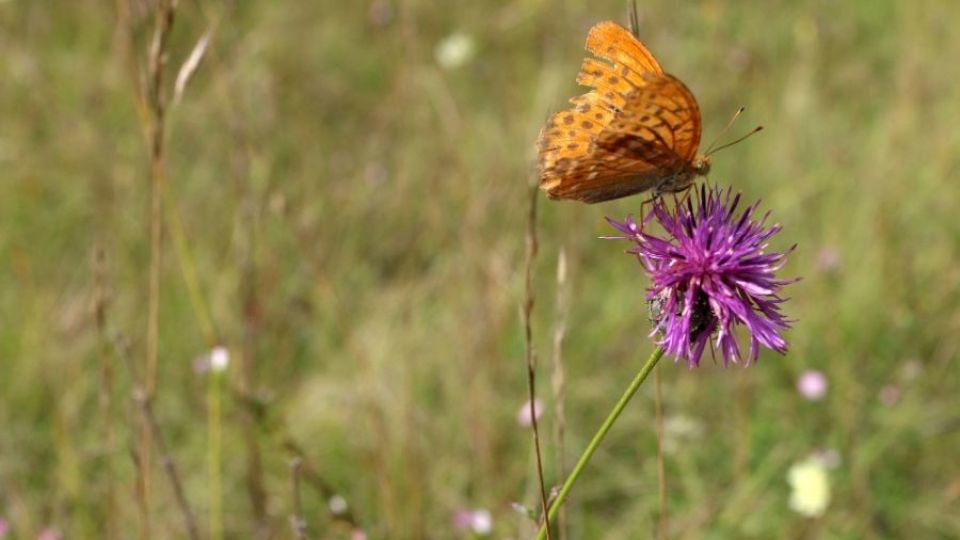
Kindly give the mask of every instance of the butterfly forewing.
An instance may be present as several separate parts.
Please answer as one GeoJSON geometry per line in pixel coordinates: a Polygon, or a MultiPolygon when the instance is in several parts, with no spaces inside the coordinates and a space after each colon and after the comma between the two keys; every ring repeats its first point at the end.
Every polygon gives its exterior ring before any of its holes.
{"type": "Polygon", "coordinates": [[[635,73],[640,74],[646,73],[659,74],[663,73],[661,66],[647,48],[627,30],[615,22],[605,21],[592,26],[586,42],[586,49],[597,56],[613,62],[615,67],[624,66],[635,73]]]}

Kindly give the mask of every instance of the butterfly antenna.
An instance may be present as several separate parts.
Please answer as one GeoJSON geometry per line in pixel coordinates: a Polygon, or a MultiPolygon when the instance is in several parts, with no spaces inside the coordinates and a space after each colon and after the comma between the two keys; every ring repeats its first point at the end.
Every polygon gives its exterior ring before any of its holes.
{"type": "Polygon", "coordinates": [[[636,0],[628,0],[628,6],[629,26],[631,34],[636,38],[639,39],[639,17],[636,4],[636,0]]]}
{"type": "Polygon", "coordinates": [[[723,129],[718,134],[709,146],[706,151],[706,155],[710,155],[714,147],[722,136],[729,130],[740,115],[745,111],[745,107],[741,106],[731,118],[723,129]]]}
{"type": "Polygon", "coordinates": [[[708,156],[718,151],[726,148],[736,144],[763,130],[763,126],[756,126],[753,130],[739,138],[735,140],[728,143],[722,145],[707,152],[706,155],[708,156]]]}

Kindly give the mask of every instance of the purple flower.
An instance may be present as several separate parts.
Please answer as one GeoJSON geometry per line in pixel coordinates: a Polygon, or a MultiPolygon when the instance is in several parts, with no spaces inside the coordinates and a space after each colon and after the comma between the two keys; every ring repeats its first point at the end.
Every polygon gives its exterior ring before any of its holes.
{"type": "Polygon", "coordinates": [[[759,201],[736,214],[741,195],[702,186],[700,191],[672,209],[668,208],[662,197],[655,200],[651,212],[643,223],[656,219],[667,234],[663,238],[647,233],[630,216],[622,223],[608,218],[608,222],[625,235],[611,238],[631,240],[636,246],[627,252],[636,255],[652,278],[647,296],[655,326],[651,336],[659,334],[658,345],[677,360],[684,359],[692,367],[699,365],[703,350],[714,335],[713,345],[721,350],[724,366],[745,358],[734,332],[737,326],[745,327],[749,340],[747,364],[757,360],[760,345],[785,354],[788,344],[779,333],[791,324],[780,312],[780,289],[795,280],[780,280],[774,276],[795,246],[784,252],[767,252],[767,241],[782,228],[777,224],[767,226],[768,213],[758,220],[754,219],[759,201]]]}

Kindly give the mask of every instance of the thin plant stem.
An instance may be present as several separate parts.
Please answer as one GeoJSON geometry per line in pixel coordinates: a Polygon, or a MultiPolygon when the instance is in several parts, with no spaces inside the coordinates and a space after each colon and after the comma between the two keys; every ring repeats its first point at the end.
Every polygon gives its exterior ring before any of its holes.
{"type": "Polygon", "coordinates": [[[668,522],[666,480],[664,454],[664,437],[662,403],[661,380],[661,375],[659,369],[655,372],[655,417],[657,441],[657,460],[658,482],[659,506],[659,518],[658,539],[665,540],[668,536],[668,522]]]}
{"type": "MultiPolygon", "coordinates": [[[[526,240],[525,283],[525,298],[522,311],[523,315],[529,406],[534,445],[538,483],[541,501],[542,515],[547,516],[548,506],[544,476],[538,423],[535,410],[536,390],[536,356],[533,348],[531,315],[534,305],[533,280],[533,269],[538,248],[536,225],[538,190],[537,182],[531,182],[529,193],[529,201],[526,240]]],[[[548,519],[546,523],[546,538],[552,540],[548,519]]]]}
{"type": "Polygon", "coordinates": [[[117,502],[115,484],[116,473],[112,460],[114,449],[113,395],[114,377],[113,366],[110,356],[110,347],[107,329],[107,311],[108,301],[106,289],[106,256],[103,248],[98,246],[95,250],[94,259],[94,270],[95,280],[93,309],[99,343],[100,376],[99,405],[101,416],[104,453],[106,458],[103,482],[105,490],[106,521],[104,525],[104,539],[111,540],[117,537],[117,525],[116,518],[117,502]]]}
{"type": "Polygon", "coordinates": [[[174,497],[184,519],[189,539],[197,540],[201,538],[192,512],[188,504],[177,466],[170,453],[165,441],[160,432],[149,401],[145,399],[145,395],[141,393],[135,397],[147,418],[149,426],[158,449],[161,466],[166,473],[174,493],[174,497]]]}
{"type": "MultiPolygon", "coordinates": [[[[261,306],[257,282],[256,235],[252,200],[241,205],[244,225],[240,254],[241,294],[244,314],[242,348],[239,365],[239,393],[245,398],[255,395],[255,361],[259,331],[261,306]]],[[[259,418],[250,407],[242,407],[241,412],[241,422],[242,434],[247,450],[247,491],[252,506],[257,538],[269,537],[269,522],[267,518],[267,495],[264,485],[262,457],[257,432],[259,418]]]]}
{"type": "MultiPolygon", "coordinates": [[[[244,192],[239,211],[242,225],[239,250],[240,294],[244,314],[241,351],[239,355],[236,391],[240,400],[248,404],[256,400],[256,373],[255,364],[260,322],[261,302],[257,283],[258,261],[256,256],[257,206],[256,196],[248,182],[254,151],[242,120],[245,116],[235,97],[235,86],[218,54],[216,46],[205,50],[204,61],[210,69],[219,101],[224,108],[228,129],[236,142],[237,158],[233,160],[234,176],[244,192]]],[[[248,406],[241,409],[241,429],[246,451],[246,486],[253,513],[255,538],[269,538],[271,534],[263,467],[262,451],[257,435],[262,415],[255,412],[253,407],[248,406]]],[[[170,211],[171,232],[194,309],[212,347],[216,335],[209,310],[200,293],[194,264],[185,237],[180,217],[168,189],[165,194],[170,211]]],[[[206,37],[219,27],[221,17],[212,18],[200,0],[191,2],[208,26],[206,37]]],[[[228,11],[235,11],[237,6],[232,2],[226,6],[228,11]]]]}
{"type": "Polygon", "coordinates": [[[548,518],[541,527],[536,539],[541,540],[547,538],[546,534],[547,524],[556,518],[557,514],[567,497],[574,484],[581,474],[597,449],[617,419],[650,373],[664,354],[663,348],[657,347],[651,354],[647,361],[624,392],[589,443],[555,498],[552,503],[547,514],[548,518]]]}
{"type": "MultiPolygon", "coordinates": [[[[323,478],[304,455],[302,448],[288,435],[284,435],[283,447],[292,455],[291,463],[293,459],[298,460],[298,473],[303,481],[324,499],[328,500],[339,492],[323,478]]],[[[362,530],[359,519],[353,514],[352,507],[348,504],[346,508],[336,513],[328,507],[330,511],[330,518],[335,521],[347,526],[351,530],[362,530]]]]}
{"type": "Polygon", "coordinates": [[[290,460],[289,468],[290,467],[292,487],[292,514],[290,519],[295,538],[299,540],[306,540],[307,536],[306,531],[306,523],[302,511],[300,488],[300,468],[303,462],[299,457],[295,457],[290,460]]]}
{"type": "Polygon", "coordinates": [[[211,365],[209,373],[207,404],[208,414],[208,468],[209,490],[209,535],[211,540],[219,540],[223,539],[221,471],[222,449],[221,399],[222,391],[222,382],[227,371],[219,367],[211,365]]]}
{"type": "Polygon", "coordinates": [[[189,245],[180,214],[168,184],[163,184],[162,189],[162,200],[165,207],[168,226],[173,245],[192,307],[207,345],[212,348],[218,344],[218,334],[206,302],[203,295],[193,256],[189,245]]]}
{"type": "MultiPolygon", "coordinates": [[[[156,371],[158,355],[159,325],[160,276],[162,249],[162,188],[164,180],[165,99],[163,91],[163,76],[167,42],[172,29],[176,0],[163,0],[157,5],[153,35],[148,53],[148,66],[146,87],[142,89],[141,100],[150,112],[146,130],[150,156],[151,193],[150,198],[150,260],[149,265],[145,371],[144,376],[144,399],[148,402],[147,411],[156,391],[156,371]]],[[[150,483],[152,436],[153,431],[146,420],[142,425],[140,445],[138,498],[140,502],[140,539],[150,539],[150,483]]]]}
{"type": "MultiPolygon", "coordinates": [[[[178,468],[160,430],[150,402],[142,388],[136,387],[133,392],[133,399],[139,408],[147,428],[151,433],[151,440],[156,444],[160,459],[161,465],[171,485],[175,500],[184,520],[188,538],[192,540],[200,540],[200,536],[193,513],[186,498],[178,468]]],[[[136,381],[135,368],[129,348],[125,341],[119,338],[114,338],[114,348],[117,354],[126,366],[131,380],[136,381]]],[[[139,459],[139,454],[134,456],[139,459]]]]}
{"type": "MultiPolygon", "coordinates": [[[[211,540],[220,540],[223,535],[222,510],[222,390],[225,373],[211,366],[207,392],[207,420],[208,438],[207,459],[208,465],[209,533],[211,540]]],[[[167,211],[167,219],[173,243],[192,307],[206,341],[212,350],[218,342],[217,332],[207,304],[202,293],[194,261],[179,213],[168,184],[164,183],[162,190],[163,205],[167,211]]]]}
{"type": "MultiPolygon", "coordinates": [[[[568,310],[567,297],[567,271],[566,252],[562,247],[558,256],[557,271],[557,288],[555,300],[555,319],[552,362],[553,370],[551,380],[555,413],[554,430],[554,442],[556,449],[557,469],[559,477],[565,475],[567,470],[565,446],[565,416],[564,401],[565,375],[562,357],[562,348],[565,335],[568,310]]],[[[564,540],[566,536],[566,509],[562,508],[558,516],[557,529],[559,540],[564,540]]]]}

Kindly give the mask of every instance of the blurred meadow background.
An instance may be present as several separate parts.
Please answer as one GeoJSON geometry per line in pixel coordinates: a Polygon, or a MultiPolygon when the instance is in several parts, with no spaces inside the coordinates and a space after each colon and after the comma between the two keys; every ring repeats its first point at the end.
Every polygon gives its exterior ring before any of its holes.
{"type": "MultiPolygon", "coordinates": [[[[1,1],[0,8],[0,538],[188,538],[184,504],[200,538],[292,538],[291,515],[303,518],[305,537],[329,539],[530,538],[534,526],[512,504],[536,508],[538,501],[530,429],[517,419],[527,397],[521,307],[524,296],[525,223],[538,128],[573,95],[587,30],[599,20],[627,21],[623,0],[435,2],[423,0],[223,2],[179,0],[159,74],[165,104],[161,190],[152,192],[150,111],[137,97],[149,83],[154,1],[1,1]],[[162,224],[156,335],[151,337],[151,218],[162,224]],[[209,46],[175,103],[177,74],[205,33],[209,46]],[[152,377],[148,359],[151,342],[158,348],[152,377]]],[[[767,352],[751,368],[661,363],[670,538],[960,538],[960,338],[960,62],[960,3],[936,1],[640,1],[640,35],[667,70],[685,81],[700,101],[708,143],[741,104],[747,107],[733,134],[763,123],[766,131],[715,156],[710,182],[734,186],[784,225],[772,248],[798,246],[781,275],[803,279],[787,288],[791,350],[785,357],[767,352]],[[831,500],[817,516],[792,511],[788,469],[812,455],[825,456],[831,500]],[[803,375],[827,382],[825,394],[798,391],[803,375]]],[[[613,231],[602,219],[639,213],[639,197],[593,206],[540,200],[533,319],[547,484],[557,485],[650,350],[644,276],[622,244],[596,239],[613,231]]],[[[564,539],[653,538],[659,509],[652,378],[615,426],[568,501],[564,539]]]]}

